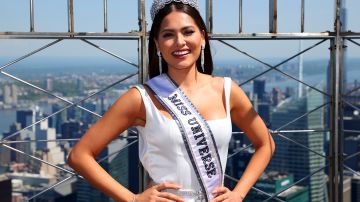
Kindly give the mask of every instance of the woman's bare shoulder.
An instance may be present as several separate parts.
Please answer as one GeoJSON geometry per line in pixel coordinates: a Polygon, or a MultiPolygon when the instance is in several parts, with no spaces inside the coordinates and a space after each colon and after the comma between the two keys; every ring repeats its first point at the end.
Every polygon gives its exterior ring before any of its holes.
{"type": "Polygon", "coordinates": [[[142,117],[142,113],[144,106],[141,94],[138,88],[133,87],[129,89],[124,93],[124,94],[119,97],[113,105],[111,110],[119,112],[124,115],[135,118],[136,119],[142,117]]]}
{"type": "Polygon", "coordinates": [[[217,91],[223,92],[221,91],[223,91],[224,83],[224,77],[218,76],[209,76],[210,81],[212,88],[213,88],[217,91]]]}
{"type": "Polygon", "coordinates": [[[141,105],[142,99],[140,91],[135,87],[131,87],[123,94],[119,97],[115,103],[115,104],[120,103],[131,103],[137,106],[141,105]]]}
{"type": "Polygon", "coordinates": [[[237,84],[233,79],[231,83],[230,100],[230,105],[233,110],[235,108],[241,111],[241,109],[250,108],[252,107],[252,105],[248,97],[239,84],[237,84]]]}

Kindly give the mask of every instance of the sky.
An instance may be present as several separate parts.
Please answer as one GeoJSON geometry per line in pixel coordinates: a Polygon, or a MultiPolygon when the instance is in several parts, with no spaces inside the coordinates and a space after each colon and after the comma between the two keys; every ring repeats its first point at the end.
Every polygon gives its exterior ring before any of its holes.
{"type": "MultiPolygon", "coordinates": [[[[67,32],[67,0],[34,0],[35,14],[35,30],[41,32],[67,32]]],[[[230,42],[239,48],[259,58],[285,58],[297,53],[299,49],[299,41],[277,40],[275,41],[244,41],[230,42]]],[[[335,0],[305,0],[305,32],[320,32],[333,30],[335,0]]],[[[103,32],[103,0],[74,0],[75,26],[75,32],[103,32]]],[[[137,0],[108,0],[109,32],[127,32],[138,29],[137,16],[137,0]]],[[[0,32],[11,31],[29,31],[29,0],[0,0],[0,32]]],[[[269,0],[243,0],[243,33],[253,33],[257,32],[264,33],[268,32],[269,0]]],[[[214,26],[213,33],[238,33],[239,0],[213,0],[214,26]]],[[[65,40],[43,52],[39,53],[35,57],[76,57],[80,58],[99,55],[99,51],[80,41],[70,40],[65,40]]],[[[301,0],[278,0],[278,32],[300,32],[300,6],[301,0]]],[[[0,38],[0,57],[7,57],[11,58],[18,57],[34,49],[52,41],[52,40],[11,40],[0,38]]],[[[136,61],[137,53],[137,41],[107,41],[93,41],[106,49],[122,56],[136,61]]],[[[347,13],[348,17],[347,25],[349,30],[360,32],[360,12],[360,0],[346,0],[347,13]]],[[[214,57],[224,59],[247,58],[216,41],[211,41],[214,57]]],[[[329,58],[329,41],[305,54],[306,59],[329,58]]],[[[360,47],[350,44],[348,50],[350,57],[357,57],[360,52],[360,47]]],[[[151,25],[150,12],[149,12],[152,0],[146,0],[146,12],[148,27],[151,25]]],[[[317,40],[303,41],[302,47],[305,48],[319,41],[317,40]]],[[[200,0],[201,15],[205,16],[205,0],[200,0]]],[[[103,54],[104,58],[109,57],[103,54]]]]}

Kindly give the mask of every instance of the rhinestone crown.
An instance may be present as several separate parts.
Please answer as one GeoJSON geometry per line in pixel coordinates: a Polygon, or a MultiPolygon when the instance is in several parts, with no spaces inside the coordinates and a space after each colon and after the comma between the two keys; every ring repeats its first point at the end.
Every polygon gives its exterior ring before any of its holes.
{"type": "Polygon", "coordinates": [[[199,11],[198,1],[196,0],[154,0],[150,11],[151,13],[152,20],[154,20],[156,14],[163,8],[168,4],[172,3],[173,2],[177,2],[190,5],[192,7],[199,11]]]}

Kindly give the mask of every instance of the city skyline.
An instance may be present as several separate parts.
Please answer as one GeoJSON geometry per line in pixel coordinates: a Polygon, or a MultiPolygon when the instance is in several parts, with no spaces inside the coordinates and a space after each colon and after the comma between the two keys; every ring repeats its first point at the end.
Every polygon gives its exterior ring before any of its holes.
{"type": "MultiPolygon", "coordinates": [[[[0,139],[5,140],[0,146],[0,197],[10,195],[15,202],[34,195],[41,200],[78,201],[112,201],[74,174],[65,161],[72,147],[85,132],[127,88],[139,83],[137,72],[142,70],[138,65],[138,40],[96,39],[73,40],[66,37],[48,48],[7,67],[3,66],[57,39],[51,32],[68,32],[67,1],[61,0],[48,1],[34,0],[35,32],[49,32],[53,38],[41,39],[13,36],[8,38],[7,31],[29,32],[29,1],[15,0],[0,3],[0,36],[0,78],[0,139]],[[123,58],[119,60],[89,45],[93,43],[123,58]],[[58,182],[62,184],[49,191],[45,189],[58,182]],[[26,129],[30,125],[51,114],[48,118],[26,129]],[[130,75],[134,76],[120,83],[116,83],[130,75]],[[77,106],[66,108],[75,102],[77,106]]],[[[251,37],[238,40],[224,40],[238,50],[233,50],[217,39],[210,41],[215,65],[214,75],[231,77],[247,94],[255,109],[263,119],[277,143],[274,159],[254,187],[262,191],[253,190],[247,197],[248,201],[262,201],[280,192],[278,199],[291,202],[315,201],[326,202],[332,193],[331,166],[322,167],[333,162],[331,158],[334,141],[333,137],[330,119],[343,118],[344,136],[344,155],[344,179],[343,202],[359,201],[360,179],[356,176],[360,170],[360,158],[355,155],[360,147],[360,135],[357,127],[360,123],[360,58],[359,38],[341,37],[345,43],[340,53],[330,52],[336,48],[334,38],[316,34],[334,31],[335,3],[326,0],[314,1],[305,1],[305,31],[319,37],[315,39],[303,38],[299,36],[292,38],[292,34],[300,32],[301,1],[278,1],[277,15],[278,23],[278,33],[287,33],[286,37],[263,38],[251,37]],[[344,90],[338,97],[344,106],[344,117],[331,114],[332,86],[343,85],[344,90]],[[344,53],[344,64],[340,64],[344,74],[344,82],[331,81],[336,58],[344,53]],[[316,44],[320,44],[298,57],[292,56],[316,44]],[[322,169],[310,178],[304,178],[318,169],[322,169]]],[[[137,131],[132,127],[107,146],[97,160],[102,161],[101,165],[119,181],[135,192],[147,183],[140,182],[137,141],[137,131]]],[[[246,136],[234,125],[229,150],[229,155],[225,185],[230,187],[242,174],[254,150],[246,136]]],[[[137,0],[114,1],[108,0],[109,33],[119,32],[128,33],[138,30],[137,0]]],[[[75,0],[74,5],[75,32],[103,32],[103,1],[75,0]]],[[[243,1],[243,33],[269,33],[269,0],[243,1]]],[[[213,0],[213,33],[238,33],[238,0],[213,0]]],[[[346,0],[342,14],[346,16],[345,30],[360,31],[359,17],[360,0],[346,0]]],[[[152,0],[144,0],[148,31],[151,24],[148,11],[152,0]]],[[[200,13],[205,18],[205,0],[200,0],[200,13]]]]}
{"type": "MultiPolygon", "coordinates": [[[[34,2],[35,12],[35,30],[41,32],[67,32],[67,1],[62,0],[50,1],[38,1],[34,2]]],[[[138,30],[137,1],[130,0],[108,2],[109,31],[127,33],[133,30],[138,30]],[[121,17],[126,15],[126,19],[121,17]]],[[[326,0],[305,2],[305,32],[322,32],[333,31],[334,27],[333,21],[335,14],[334,4],[326,0]]],[[[77,0],[74,5],[75,13],[75,32],[103,32],[103,15],[102,11],[103,5],[102,1],[89,2],[85,0],[77,0]]],[[[1,3],[0,14],[0,19],[13,19],[3,21],[0,25],[0,32],[27,32],[29,28],[29,2],[18,0],[1,3]],[[15,10],[19,12],[11,12],[15,10]]],[[[260,0],[256,1],[243,1],[243,33],[267,33],[269,21],[268,0],[260,0]]],[[[216,0],[213,3],[214,21],[213,26],[214,33],[238,33],[239,20],[238,11],[239,4],[237,0],[227,0],[227,4],[216,0]]],[[[300,1],[294,2],[285,1],[278,4],[278,31],[283,33],[300,32],[301,13],[300,6],[300,1]]],[[[288,40],[282,41],[283,45],[279,46],[272,42],[264,41],[250,43],[243,41],[239,46],[244,50],[260,58],[267,56],[271,52],[275,57],[288,55],[289,51],[296,53],[299,46],[288,40]],[[276,53],[272,51],[275,47],[276,53]]],[[[70,57],[95,56],[95,52],[84,43],[65,41],[46,51],[45,56],[50,57],[59,57],[63,56],[70,57]],[[70,54],[65,50],[76,50],[76,54],[70,54]]],[[[1,40],[0,45],[5,48],[0,49],[0,56],[13,57],[36,47],[41,43],[45,43],[49,40],[1,40]]],[[[125,58],[137,58],[137,45],[136,41],[109,42],[105,40],[100,42],[101,45],[117,52],[125,58]]],[[[360,2],[356,0],[346,0],[345,4],[347,16],[347,27],[353,30],[360,30],[360,24],[354,19],[360,19],[360,13],[355,9],[360,7],[360,2]]],[[[239,54],[219,43],[214,41],[214,52],[221,58],[229,59],[236,58],[239,54]]],[[[145,6],[148,29],[151,24],[149,10],[152,0],[145,0],[145,6]]],[[[359,54],[359,50],[350,43],[348,57],[355,57],[359,54]]],[[[205,18],[205,0],[200,0],[200,14],[205,18]]],[[[307,57],[316,58],[323,57],[322,51],[318,50],[307,57]]],[[[304,48],[316,41],[304,41],[304,48]]]]}

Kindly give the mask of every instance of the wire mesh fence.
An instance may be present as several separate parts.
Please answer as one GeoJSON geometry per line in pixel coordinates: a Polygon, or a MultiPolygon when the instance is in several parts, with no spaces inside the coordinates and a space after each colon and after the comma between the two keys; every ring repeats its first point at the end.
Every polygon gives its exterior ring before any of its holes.
{"type": "MultiPolygon", "coordinates": [[[[307,5],[313,3],[302,0],[297,2],[298,19],[294,29],[300,31],[280,32],[279,23],[287,23],[277,14],[282,12],[283,4],[274,0],[262,1],[266,6],[235,0],[227,2],[235,14],[230,20],[237,18],[239,23],[228,23],[232,32],[227,33],[221,30],[216,18],[221,19],[222,2],[209,0],[200,1],[202,8],[201,12],[207,24],[212,45],[216,50],[214,56],[215,74],[232,77],[248,94],[255,108],[266,123],[277,144],[277,150],[269,166],[247,197],[247,201],[350,201],[349,194],[356,200],[347,188],[349,180],[353,190],[357,189],[359,170],[358,164],[359,152],[359,112],[358,57],[350,59],[347,55],[358,55],[360,34],[344,27],[346,9],[344,1],[337,0],[333,2],[334,7],[329,7],[336,16],[322,16],[335,25],[325,30],[306,32],[311,23],[306,17],[308,10],[321,10],[307,5]],[[269,14],[267,19],[268,31],[249,33],[247,26],[248,9],[253,7],[267,10],[269,14]],[[310,59],[320,52],[323,57],[319,60],[310,59]],[[277,54],[275,50],[285,48],[289,52],[277,54]],[[222,52],[232,55],[234,59],[223,62],[228,59],[222,52]]],[[[90,17],[82,12],[81,1],[59,1],[60,8],[66,8],[66,31],[38,31],[36,16],[41,15],[45,2],[30,0],[27,5],[20,4],[28,8],[29,31],[0,30],[0,41],[8,44],[9,50],[1,50],[5,53],[19,44],[33,43],[30,47],[17,53],[15,58],[3,57],[0,66],[3,102],[1,116],[7,124],[1,140],[1,171],[12,182],[12,199],[30,201],[51,201],[56,199],[84,201],[111,201],[107,197],[94,189],[66,164],[66,156],[82,135],[127,88],[147,80],[146,61],[147,31],[150,21],[146,10],[151,1],[138,0],[136,6],[130,6],[137,14],[136,29],[123,32],[115,32],[111,16],[116,3],[105,0],[96,2],[97,16],[102,19],[97,32],[78,32],[83,23],[75,23],[90,17]],[[53,61],[45,61],[46,66],[52,66],[50,71],[35,67],[36,61],[54,57],[53,61]],[[6,107],[15,109],[17,123],[8,122],[6,107]],[[69,56],[79,54],[79,60],[69,56]],[[131,55],[126,51],[133,46],[131,55]],[[78,62],[86,60],[83,65],[78,62]]],[[[137,130],[129,129],[106,148],[97,160],[113,177],[131,190],[140,191],[145,187],[145,176],[137,160],[137,130]]],[[[234,126],[230,146],[226,174],[226,185],[232,187],[240,177],[254,150],[244,133],[234,126]]]]}

